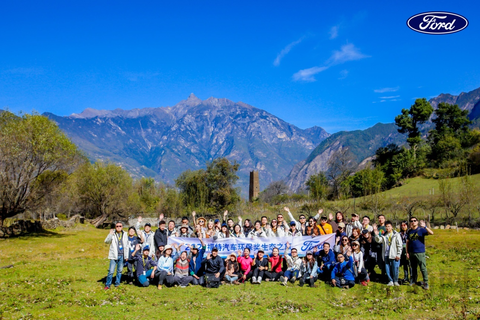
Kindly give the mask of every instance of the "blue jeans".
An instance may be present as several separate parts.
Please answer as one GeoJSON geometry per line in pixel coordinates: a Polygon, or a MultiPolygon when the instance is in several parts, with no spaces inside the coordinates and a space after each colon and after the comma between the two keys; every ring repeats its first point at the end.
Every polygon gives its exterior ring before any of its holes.
{"type": "Polygon", "coordinates": [[[151,269],[147,271],[145,275],[143,275],[143,274],[138,277],[138,279],[140,283],[143,287],[148,287],[150,283],[150,277],[153,271],[153,269],[151,269]]]}
{"type": "Polygon", "coordinates": [[[119,286],[120,284],[123,269],[124,265],[124,260],[123,255],[119,255],[117,260],[110,260],[109,270],[108,273],[106,281],[106,287],[110,287],[112,283],[113,277],[116,268],[116,275],[115,286],[119,286]]]}
{"type": "Polygon", "coordinates": [[[238,276],[233,276],[225,275],[225,277],[227,280],[228,281],[231,283],[237,280],[238,280],[238,276]]]}
{"type": "Polygon", "coordinates": [[[298,278],[299,270],[291,271],[292,270],[287,270],[286,272],[285,270],[284,277],[285,277],[290,280],[294,277],[298,278]]]}
{"type": "Polygon", "coordinates": [[[395,259],[386,258],[385,265],[385,269],[389,282],[398,282],[400,260],[396,261],[395,259]]]}

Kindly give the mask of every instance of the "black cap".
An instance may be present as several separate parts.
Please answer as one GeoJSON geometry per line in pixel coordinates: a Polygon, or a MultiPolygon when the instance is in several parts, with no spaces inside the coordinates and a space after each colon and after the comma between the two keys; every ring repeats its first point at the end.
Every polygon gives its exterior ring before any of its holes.
{"type": "Polygon", "coordinates": [[[263,249],[259,249],[257,252],[257,253],[260,252],[264,253],[264,250],[263,249]]]}
{"type": "Polygon", "coordinates": [[[215,246],[212,250],[213,253],[215,251],[218,252],[218,248],[216,247],[215,246]]]}
{"type": "Polygon", "coordinates": [[[295,225],[296,227],[296,223],[293,221],[291,221],[290,223],[290,227],[291,226],[295,225]]]}
{"type": "Polygon", "coordinates": [[[362,234],[365,234],[369,232],[367,229],[363,229],[365,230],[362,230],[362,234]]]}
{"type": "Polygon", "coordinates": [[[146,223],[144,226],[144,227],[148,226],[151,227],[151,224],[150,223],[146,223]]]}

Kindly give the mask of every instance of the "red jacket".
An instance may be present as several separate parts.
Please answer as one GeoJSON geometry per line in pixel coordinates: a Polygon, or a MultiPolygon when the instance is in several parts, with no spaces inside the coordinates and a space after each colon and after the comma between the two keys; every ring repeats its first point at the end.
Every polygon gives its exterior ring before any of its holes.
{"type": "Polygon", "coordinates": [[[271,271],[274,272],[278,273],[282,271],[283,259],[284,258],[279,255],[277,257],[271,256],[268,260],[271,264],[271,271]]]}

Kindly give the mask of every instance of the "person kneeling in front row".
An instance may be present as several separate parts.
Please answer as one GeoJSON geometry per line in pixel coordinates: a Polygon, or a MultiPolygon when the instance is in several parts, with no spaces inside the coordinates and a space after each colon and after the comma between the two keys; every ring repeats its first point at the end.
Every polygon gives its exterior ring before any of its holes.
{"type": "Polygon", "coordinates": [[[317,273],[318,265],[316,260],[313,255],[313,251],[308,251],[304,260],[301,269],[302,275],[299,282],[301,287],[306,283],[308,283],[310,287],[315,287],[314,283],[317,279],[317,273]]]}
{"type": "Polygon", "coordinates": [[[156,262],[151,258],[150,253],[150,249],[148,245],[143,248],[143,254],[140,256],[135,253],[141,250],[141,245],[137,244],[131,260],[135,261],[135,266],[137,278],[141,286],[146,287],[150,286],[150,281],[155,278],[155,272],[157,268],[156,262]]]}
{"type": "Polygon", "coordinates": [[[332,285],[337,287],[346,289],[354,287],[355,283],[355,277],[352,269],[353,265],[353,260],[352,256],[347,253],[348,261],[345,261],[345,257],[341,252],[337,256],[337,262],[334,267],[331,274],[332,280],[332,285]]]}
{"type": "Polygon", "coordinates": [[[290,245],[288,241],[286,244],[285,254],[285,258],[287,263],[287,269],[284,274],[284,276],[281,276],[280,279],[281,284],[285,286],[287,285],[287,281],[289,281],[293,284],[295,282],[299,275],[300,268],[302,263],[302,258],[298,257],[298,253],[296,248],[292,248],[291,251],[291,255],[292,256],[288,255],[288,250],[290,247],[290,245]]]}
{"type": "Polygon", "coordinates": [[[220,278],[221,274],[225,271],[224,262],[222,258],[218,254],[218,248],[213,248],[211,253],[208,253],[206,259],[201,263],[205,265],[205,269],[206,287],[209,288],[218,288],[220,284],[221,279],[220,278]]]}

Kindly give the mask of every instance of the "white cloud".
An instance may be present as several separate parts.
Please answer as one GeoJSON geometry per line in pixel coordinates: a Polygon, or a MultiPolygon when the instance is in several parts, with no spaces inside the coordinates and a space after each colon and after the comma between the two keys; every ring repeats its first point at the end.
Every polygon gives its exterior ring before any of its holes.
{"type": "Polygon", "coordinates": [[[296,81],[302,81],[313,82],[317,80],[314,77],[314,75],[319,73],[329,68],[325,66],[323,67],[314,67],[306,69],[301,70],[294,74],[293,76],[293,80],[296,81]]]}
{"type": "Polygon", "coordinates": [[[398,95],[394,96],[388,96],[380,97],[380,99],[393,99],[401,97],[399,96],[401,95],[398,95]]]}
{"type": "Polygon", "coordinates": [[[363,54],[352,44],[348,44],[341,47],[340,51],[334,51],[334,52],[327,63],[331,65],[341,64],[350,61],[358,60],[370,57],[368,56],[363,54]]]}
{"type": "Polygon", "coordinates": [[[340,78],[339,78],[340,80],[345,79],[348,75],[349,71],[347,70],[343,70],[341,71],[340,72],[340,78]]]}
{"type": "Polygon", "coordinates": [[[339,26],[333,26],[330,30],[329,35],[330,33],[330,39],[334,39],[338,37],[338,34],[339,26]]]}
{"type": "Polygon", "coordinates": [[[283,57],[290,52],[293,47],[302,42],[305,37],[301,37],[301,38],[289,44],[284,48],[281,51],[277,56],[273,63],[275,67],[280,65],[280,62],[283,57]]]}
{"type": "Polygon", "coordinates": [[[395,92],[399,90],[401,88],[399,86],[395,87],[388,87],[379,89],[375,89],[374,92],[377,93],[378,93],[395,92]]]}
{"type": "Polygon", "coordinates": [[[314,75],[327,69],[335,65],[342,64],[346,62],[368,58],[369,56],[363,54],[352,44],[348,44],[341,47],[340,51],[334,51],[331,56],[326,62],[324,66],[318,66],[306,69],[301,70],[293,75],[293,81],[308,81],[310,82],[315,81],[314,75]]]}

